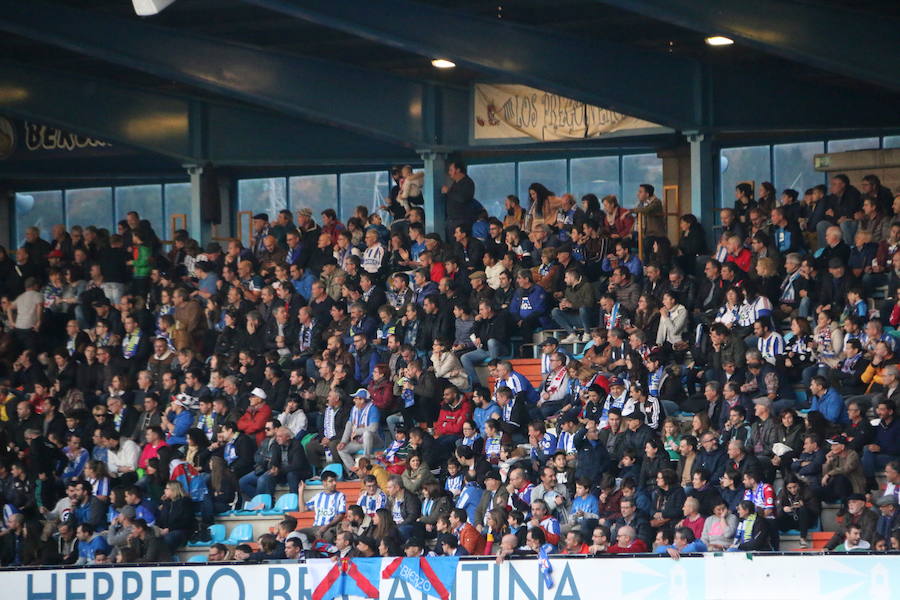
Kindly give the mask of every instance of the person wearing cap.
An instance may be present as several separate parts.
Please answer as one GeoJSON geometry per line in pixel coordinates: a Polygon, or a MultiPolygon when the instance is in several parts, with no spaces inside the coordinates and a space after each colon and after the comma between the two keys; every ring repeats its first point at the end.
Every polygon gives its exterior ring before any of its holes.
{"type": "Polygon", "coordinates": [[[484,476],[484,490],[474,511],[474,517],[470,520],[479,532],[485,532],[488,528],[488,516],[491,511],[498,508],[505,509],[509,502],[509,492],[502,484],[501,474],[495,470],[490,470],[484,476]]]}
{"type": "Polygon", "coordinates": [[[253,242],[252,251],[254,256],[258,259],[265,250],[264,240],[270,233],[269,219],[267,214],[263,213],[254,214],[252,221],[253,233],[253,242]]]}
{"type": "MultiPolygon", "coordinates": [[[[618,408],[621,414],[629,400],[629,392],[624,380],[620,377],[612,377],[609,381],[609,393],[606,397],[602,406],[602,411],[598,425],[602,428],[606,426],[608,419],[609,410],[612,408],[618,408]]],[[[602,394],[603,390],[598,384],[596,390],[598,394],[602,394]]]]}
{"type": "Polygon", "coordinates": [[[355,466],[354,454],[362,449],[364,455],[371,456],[375,448],[382,443],[378,431],[380,420],[380,411],[371,401],[369,392],[365,388],[360,388],[352,395],[353,407],[350,412],[350,416],[345,426],[341,440],[337,447],[338,453],[348,472],[352,471],[355,466]]]}
{"type": "Polygon", "coordinates": [[[493,304],[495,294],[494,289],[488,285],[488,279],[485,271],[479,270],[472,272],[469,276],[469,283],[473,293],[471,293],[468,302],[468,306],[473,313],[478,311],[479,304],[483,301],[493,304]]]}
{"type": "Polygon", "coordinates": [[[184,394],[180,394],[174,398],[170,404],[170,410],[163,416],[161,425],[164,429],[166,433],[166,443],[171,446],[183,445],[187,443],[187,434],[194,422],[194,417],[191,411],[193,407],[192,398],[184,394]]]}
{"type": "Polygon", "coordinates": [[[249,405],[245,412],[240,418],[237,423],[239,430],[247,435],[255,438],[257,444],[262,443],[266,436],[265,426],[267,421],[271,420],[272,416],[272,410],[266,403],[267,394],[261,388],[257,387],[251,391],[249,398],[249,405]]]}
{"type": "Polygon", "coordinates": [[[857,452],[849,448],[847,436],[843,434],[838,434],[828,439],[830,449],[825,458],[825,462],[822,468],[822,477],[821,481],[822,489],[820,494],[823,500],[841,502],[852,493],[861,494],[865,492],[865,475],[857,452]]]}
{"type": "Polygon", "coordinates": [[[875,531],[876,535],[882,539],[889,540],[894,530],[900,527],[900,510],[898,510],[898,499],[892,495],[886,495],[877,499],[875,503],[878,508],[879,515],[875,531]]]}
{"type": "Polygon", "coordinates": [[[875,539],[875,532],[878,521],[878,516],[866,507],[866,496],[861,493],[853,493],[846,496],[846,512],[843,516],[843,521],[839,523],[833,535],[825,545],[825,550],[834,551],[850,537],[855,547],[862,540],[871,544],[875,539]],[[851,533],[855,529],[857,533],[851,533]]]}

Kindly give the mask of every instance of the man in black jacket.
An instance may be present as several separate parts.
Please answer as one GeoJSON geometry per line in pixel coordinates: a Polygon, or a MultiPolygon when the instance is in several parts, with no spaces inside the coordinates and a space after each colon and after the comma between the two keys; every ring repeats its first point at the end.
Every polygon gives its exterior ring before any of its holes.
{"type": "Polygon", "coordinates": [[[509,319],[506,312],[496,313],[492,304],[487,300],[479,302],[478,313],[473,329],[473,333],[476,349],[462,355],[461,363],[473,385],[479,381],[475,367],[487,358],[495,359],[505,352],[501,351],[507,346],[509,337],[508,328],[509,319]]]}
{"type": "Polygon", "coordinates": [[[484,244],[479,240],[471,236],[471,231],[469,225],[459,224],[454,227],[453,232],[453,236],[455,241],[451,246],[451,250],[458,257],[460,266],[465,270],[466,275],[483,268],[483,257],[485,250],[484,244]]]}
{"type": "Polygon", "coordinates": [[[445,205],[446,213],[445,222],[447,233],[446,239],[450,239],[456,226],[472,224],[474,213],[475,183],[467,174],[467,169],[464,163],[459,160],[454,160],[448,164],[448,174],[452,181],[451,185],[444,185],[441,190],[445,205]]]}
{"type": "Polygon", "coordinates": [[[236,423],[232,421],[224,424],[220,429],[218,435],[218,440],[209,447],[210,451],[218,453],[222,456],[238,480],[253,470],[256,444],[252,438],[240,432],[236,423]]]}
{"type": "Polygon", "coordinates": [[[127,263],[130,258],[124,248],[122,236],[114,233],[110,238],[110,246],[98,250],[96,260],[99,265],[103,276],[105,291],[112,304],[118,304],[119,300],[124,292],[129,275],[127,263]]]}
{"type": "Polygon", "coordinates": [[[267,471],[260,476],[257,481],[257,494],[274,494],[276,483],[287,483],[288,489],[293,490],[297,489],[300,482],[312,476],[312,471],[305,452],[299,440],[295,440],[290,429],[282,426],[275,431],[274,441],[271,445],[267,471]]]}
{"type": "Polygon", "coordinates": [[[502,412],[500,427],[503,432],[511,437],[514,444],[526,442],[527,425],[529,421],[527,403],[523,394],[517,395],[508,387],[500,387],[496,393],[496,401],[502,412]]]}

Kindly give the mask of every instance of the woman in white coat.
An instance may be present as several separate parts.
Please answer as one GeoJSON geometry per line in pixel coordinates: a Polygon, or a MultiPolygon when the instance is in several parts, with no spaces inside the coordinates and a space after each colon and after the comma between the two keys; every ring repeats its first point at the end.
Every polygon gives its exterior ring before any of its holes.
{"type": "Polygon", "coordinates": [[[441,339],[435,339],[433,342],[433,351],[431,359],[434,370],[434,374],[436,378],[444,378],[454,385],[461,391],[467,391],[470,387],[468,378],[457,356],[450,350],[448,341],[441,339]]]}
{"type": "Polygon", "coordinates": [[[684,341],[683,336],[687,323],[687,311],[685,307],[678,303],[677,293],[672,291],[668,291],[663,294],[662,301],[662,306],[660,309],[660,320],[657,335],[656,344],[660,346],[667,342],[673,346],[676,344],[684,341]]]}

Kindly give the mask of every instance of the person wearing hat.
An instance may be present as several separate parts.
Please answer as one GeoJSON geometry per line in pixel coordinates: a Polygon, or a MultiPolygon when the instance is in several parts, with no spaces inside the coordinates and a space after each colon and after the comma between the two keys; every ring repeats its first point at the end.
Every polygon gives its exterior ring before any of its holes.
{"type": "Polygon", "coordinates": [[[479,304],[483,301],[493,304],[494,298],[494,290],[488,284],[488,278],[484,270],[473,271],[469,276],[469,280],[472,291],[468,300],[470,309],[474,312],[477,312],[479,304]]]}
{"type": "Polygon", "coordinates": [[[194,417],[191,411],[193,403],[191,397],[184,394],[179,394],[173,398],[170,404],[170,410],[163,416],[161,424],[166,433],[166,443],[170,446],[183,445],[187,443],[187,434],[194,422],[194,417]]]}
{"type": "Polygon", "coordinates": [[[861,494],[865,492],[865,477],[858,453],[849,447],[849,441],[846,435],[842,433],[828,439],[830,449],[825,458],[825,462],[822,468],[821,491],[820,495],[825,502],[842,502],[852,493],[861,494]]]}
{"type": "Polygon", "coordinates": [[[253,240],[252,251],[254,256],[259,258],[265,249],[264,242],[265,238],[270,235],[269,219],[267,214],[263,213],[254,214],[252,221],[253,233],[253,240]]]}
{"type": "Polygon", "coordinates": [[[240,431],[247,435],[255,438],[257,444],[261,444],[266,436],[265,423],[272,419],[272,409],[266,404],[267,394],[261,388],[257,387],[251,391],[249,398],[249,405],[245,412],[239,419],[237,424],[240,431]]]}
{"type": "MultiPolygon", "coordinates": [[[[621,377],[612,377],[609,381],[609,393],[606,397],[602,407],[602,411],[599,423],[600,428],[605,427],[608,420],[608,416],[610,408],[618,408],[621,414],[629,400],[629,392],[625,382],[621,377]]],[[[598,393],[602,393],[602,388],[598,385],[598,393]]]]}
{"type": "Polygon", "coordinates": [[[381,441],[378,429],[380,421],[380,411],[371,400],[369,392],[365,388],[360,388],[352,395],[353,405],[340,442],[337,447],[338,453],[348,472],[352,472],[355,465],[354,454],[360,450],[367,456],[372,455],[374,449],[380,445],[381,441]]]}
{"type": "Polygon", "coordinates": [[[900,510],[898,510],[898,500],[896,496],[890,495],[886,495],[877,499],[875,503],[880,514],[876,527],[876,534],[883,539],[890,540],[892,534],[894,530],[900,527],[900,510]]]}
{"type": "Polygon", "coordinates": [[[502,484],[502,479],[499,471],[493,469],[485,473],[483,480],[484,490],[474,512],[474,517],[471,521],[478,531],[483,532],[488,528],[488,513],[496,508],[505,509],[509,501],[509,491],[502,484]]]}
{"type": "Polygon", "coordinates": [[[862,549],[862,541],[872,544],[875,539],[875,530],[878,523],[878,518],[875,512],[866,508],[866,496],[862,493],[854,493],[847,496],[846,501],[846,511],[834,534],[825,545],[825,549],[836,552],[842,545],[844,551],[856,549],[862,549]],[[848,548],[847,544],[848,540],[850,543],[848,548]]]}

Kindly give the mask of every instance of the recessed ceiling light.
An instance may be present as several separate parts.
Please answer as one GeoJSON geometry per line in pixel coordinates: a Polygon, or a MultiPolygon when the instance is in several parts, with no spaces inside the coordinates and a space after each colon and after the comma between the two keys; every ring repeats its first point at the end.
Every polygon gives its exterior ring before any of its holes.
{"type": "Polygon", "coordinates": [[[731,45],[735,42],[728,37],[716,35],[717,36],[711,36],[704,38],[707,45],[714,46],[724,46],[731,45]]]}
{"type": "Polygon", "coordinates": [[[132,0],[135,12],[139,16],[147,16],[156,15],[175,1],[176,0],[132,0]]]}
{"type": "Polygon", "coordinates": [[[441,58],[436,58],[431,61],[432,66],[439,69],[448,69],[453,68],[457,65],[455,63],[449,60],[441,58]]]}

